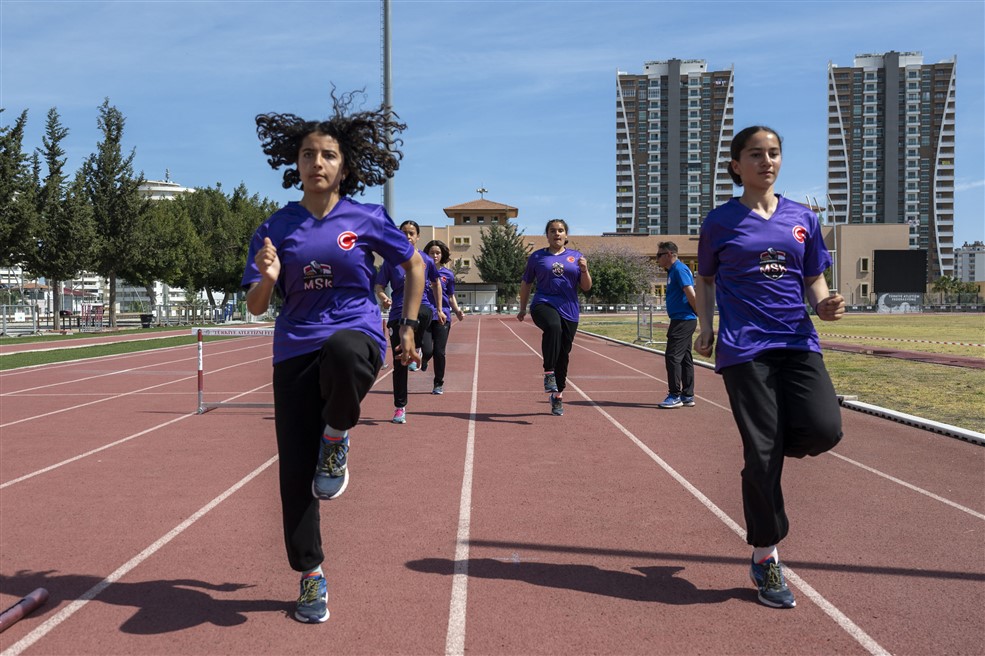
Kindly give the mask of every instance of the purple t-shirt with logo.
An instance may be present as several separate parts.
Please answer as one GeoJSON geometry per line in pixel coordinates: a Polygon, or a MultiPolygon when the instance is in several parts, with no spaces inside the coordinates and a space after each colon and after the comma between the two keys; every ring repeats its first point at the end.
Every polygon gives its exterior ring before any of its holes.
{"type": "Polygon", "coordinates": [[[698,252],[698,274],[705,277],[714,276],[719,313],[716,370],[753,360],[758,354],[771,349],[791,349],[821,352],[818,336],[805,307],[805,278],[821,275],[831,264],[831,258],[823,241],[817,216],[810,209],[778,195],[779,204],[768,221],[734,198],[710,212],[701,227],[698,252]]]}
{"type": "MultiPolygon", "coordinates": [[[[405,272],[401,266],[384,261],[375,277],[375,283],[385,288],[389,283],[392,291],[391,297],[392,303],[390,310],[390,319],[397,319],[401,318],[404,292],[405,272]]],[[[425,263],[425,287],[422,297],[421,304],[431,310],[433,320],[437,320],[436,311],[436,306],[431,299],[432,281],[438,278],[438,270],[433,259],[422,252],[418,251],[425,263]]]]}
{"type": "MultiPolygon", "coordinates": [[[[438,274],[441,279],[442,289],[442,309],[446,316],[449,323],[451,322],[453,315],[449,299],[450,297],[454,297],[455,291],[455,273],[446,267],[438,267],[438,274]]],[[[435,301],[433,289],[430,289],[429,298],[433,305],[435,301]]]]}
{"type": "Polygon", "coordinates": [[[583,256],[580,252],[566,248],[556,255],[552,254],[547,247],[534,252],[529,257],[521,280],[526,283],[536,282],[536,288],[530,308],[542,303],[549,304],[557,310],[560,317],[573,322],[579,322],[580,311],[577,293],[581,276],[578,260],[583,256]]]}
{"type": "Polygon", "coordinates": [[[324,219],[317,219],[298,202],[291,202],[273,214],[258,227],[251,241],[242,283],[245,288],[262,279],[253,259],[268,236],[277,250],[282,269],[275,285],[285,301],[275,324],[273,347],[273,363],[318,350],[329,336],[342,329],[358,330],[375,339],[380,347],[381,357],[385,356],[386,342],[381,330],[381,314],[373,291],[374,251],[387,261],[398,264],[408,261],[413,256],[414,248],[380,205],[363,204],[344,196],[324,219]]]}

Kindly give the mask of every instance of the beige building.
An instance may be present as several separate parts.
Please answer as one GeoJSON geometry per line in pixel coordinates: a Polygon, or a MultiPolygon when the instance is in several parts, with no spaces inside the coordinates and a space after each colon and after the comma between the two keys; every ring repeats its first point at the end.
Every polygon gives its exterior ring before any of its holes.
{"type": "Polygon", "coordinates": [[[475,258],[479,255],[483,229],[496,225],[502,226],[518,216],[518,208],[482,198],[473,201],[444,208],[445,215],[453,220],[453,224],[445,226],[421,226],[421,235],[418,245],[422,250],[429,241],[436,239],[442,241],[448,246],[451,253],[450,269],[458,262],[461,267],[461,280],[467,284],[477,284],[482,282],[478,269],[474,264],[475,258]]]}
{"type": "MultiPolygon", "coordinates": [[[[845,298],[849,305],[868,304],[874,293],[874,251],[879,250],[906,250],[910,248],[910,228],[906,223],[896,224],[822,224],[822,233],[833,260],[831,276],[832,284],[845,298]]],[[[452,263],[459,261],[463,268],[461,279],[465,284],[478,284],[482,281],[474,262],[480,251],[483,229],[493,225],[504,225],[518,216],[518,208],[485,199],[481,199],[444,208],[444,212],[454,223],[444,226],[421,226],[420,248],[433,239],[444,241],[451,251],[452,263]]],[[[658,246],[662,241],[673,241],[679,248],[679,258],[697,274],[698,235],[671,234],[661,235],[607,233],[602,235],[570,235],[569,247],[587,254],[600,249],[627,250],[648,257],[655,265],[658,246]]],[[[546,240],[542,234],[525,234],[530,251],[546,246],[546,240]]],[[[666,272],[658,267],[659,273],[654,285],[653,294],[662,298],[666,282],[666,272]]]]}

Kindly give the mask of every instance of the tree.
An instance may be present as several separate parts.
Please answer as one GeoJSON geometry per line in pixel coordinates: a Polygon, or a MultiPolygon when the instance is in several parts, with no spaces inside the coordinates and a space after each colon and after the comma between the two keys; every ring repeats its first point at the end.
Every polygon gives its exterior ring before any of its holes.
{"type": "Polygon", "coordinates": [[[193,194],[183,196],[175,201],[184,206],[200,239],[205,255],[199,266],[191,270],[186,289],[199,291],[204,290],[212,307],[218,306],[213,294],[217,290],[225,294],[220,304],[225,305],[230,295],[240,290],[250,240],[258,225],[278,208],[276,204],[255,194],[251,197],[242,182],[229,197],[225,196],[218,184],[215,188],[200,189],[193,194]]]}
{"type": "Polygon", "coordinates": [[[33,231],[35,187],[29,160],[22,150],[23,139],[28,113],[25,109],[19,116],[12,127],[6,126],[0,127],[0,266],[7,267],[17,266],[21,264],[27,247],[28,237],[33,231]]]}
{"type": "Polygon", "coordinates": [[[603,245],[585,254],[592,275],[593,285],[590,294],[605,303],[614,303],[627,302],[640,295],[650,291],[658,275],[657,267],[647,256],[623,247],[615,247],[603,245]]]}
{"type": "Polygon", "coordinates": [[[64,281],[72,279],[90,264],[95,231],[90,208],[85,197],[84,180],[80,172],[71,184],[64,174],[65,152],[61,144],[70,131],[62,126],[56,108],[51,108],[48,112],[42,148],[35,152],[44,162],[48,173],[39,184],[35,198],[35,214],[29,241],[26,245],[23,261],[23,267],[36,277],[45,277],[52,291],[53,305],[53,328],[60,328],[61,291],[64,281]]]}
{"type": "Polygon", "coordinates": [[[529,253],[524,237],[523,230],[519,231],[514,224],[508,222],[505,226],[493,225],[481,231],[482,241],[479,254],[474,260],[483,282],[496,284],[503,298],[510,300],[517,296],[522,275],[524,271],[529,253]]]}
{"type": "Polygon", "coordinates": [[[89,156],[84,165],[86,191],[91,204],[97,232],[96,249],[93,268],[100,275],[109,280],[109,326],[116,327],[116,294],[117,280],[121,273],[133,276],[137,273],[135,264],[140,262],[140,237],[141,217],[147,204],[139,195],[138,189],[143,180],[143,176],[134,177],[132,165],[135,150],[124,158],[121,147],[125,118],[117,108],[110,105],[108,97],[99,108],[98,126],[104,138],[97,145],[97,152],[89,156]]]}
{"type": "Polygon", "coordinates": [[[158,305],[154,289],[157,280],[171,286],[188,288],[194,271],[204,267],[207,259],[204,246],[196,231],[186,206],[176,200],[164,200],[150,203],[141,218],[141,248],[132,270],[126,274],[126,280],[131,283],[144,286],[153,305],[158,305]]]}

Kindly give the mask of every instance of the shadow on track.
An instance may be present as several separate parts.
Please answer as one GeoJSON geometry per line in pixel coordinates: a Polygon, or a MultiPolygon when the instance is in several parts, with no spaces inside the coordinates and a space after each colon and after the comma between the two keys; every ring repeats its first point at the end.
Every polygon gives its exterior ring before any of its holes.
{"type": "MultiPolygon", "coordinates": [[[[539,586],[562,589],[635,601],[652,602],[675,605],[715,604],[734,599],[756,602],[756,591],[751,588],[736,588],[725,590],[701,590],[679,575],[685,568],[680,566],[649,566],[632,568],[637,574],[625,571],[607,570],[588,565],[514,561],[485,558],[468,560],[468,574],[470,578],[513,580],[539,586]]],[[[407,562],[408,569],[424,573],[450,575],[454,574],[454,560],[432,558],[407,562]]]]}
{"type": "MultiPolygon", "coordinates": [[[[177,579],[127,583],[116,581],[98,593],[91,602],[133,607],[136,612],[119,627],[125,633],[140,635],[152,635],[179,631],[205,624],[225,627],[239,625],[248,621],[247,613],[282,613],[289,618],[294,612],[294,601],[268,600],[223,599],[208,593],[230,593],[253,587],[249,584],[235,583],[212,583],[189,579],[177,579]]],[[[77,600],[103,581],[99,576],[59,574],[54,570],[46,571],[20,571],[13,575],[0,575],[0,586],[6,593],[22,597],[38,587],[46,588],[50,595],[48,603],[31,616],[51,615],[62,604],[77,600]]]]}

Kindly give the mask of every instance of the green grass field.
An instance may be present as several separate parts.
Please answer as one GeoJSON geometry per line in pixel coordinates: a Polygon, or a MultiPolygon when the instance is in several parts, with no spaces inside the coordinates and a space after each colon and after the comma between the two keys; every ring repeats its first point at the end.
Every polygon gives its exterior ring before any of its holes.
{"type": "MultiPolygon", "coordinates": [[[[857,396],[860,401],[968,429],[985,433],[985,370],[915,362],[875,356],[826,351],[823,355],[838,394],[857,396]]],[[[864,344],[886,348],[985,358],[985,349],[981,346],[958,346],[923,343],[915,340],[960,342],[985,345],[985,314],[897,315],[851,314],[836,322],[814,321],[822,341],[864,344]],[[914,340],[904,342],[884,341],[888,339],[914,340]]],[[[637,341],[638,329],[636,315],[582,315],[579,329],[630,342],[637,341]]],[[[653,340],[664,340],[667,317],[654,315],[653,340]]],[[[663,344],[654,344],[652,348],[663,350],[663,344]]],[[[712,361],[695,354],[695,360],[712,361]]]]}

